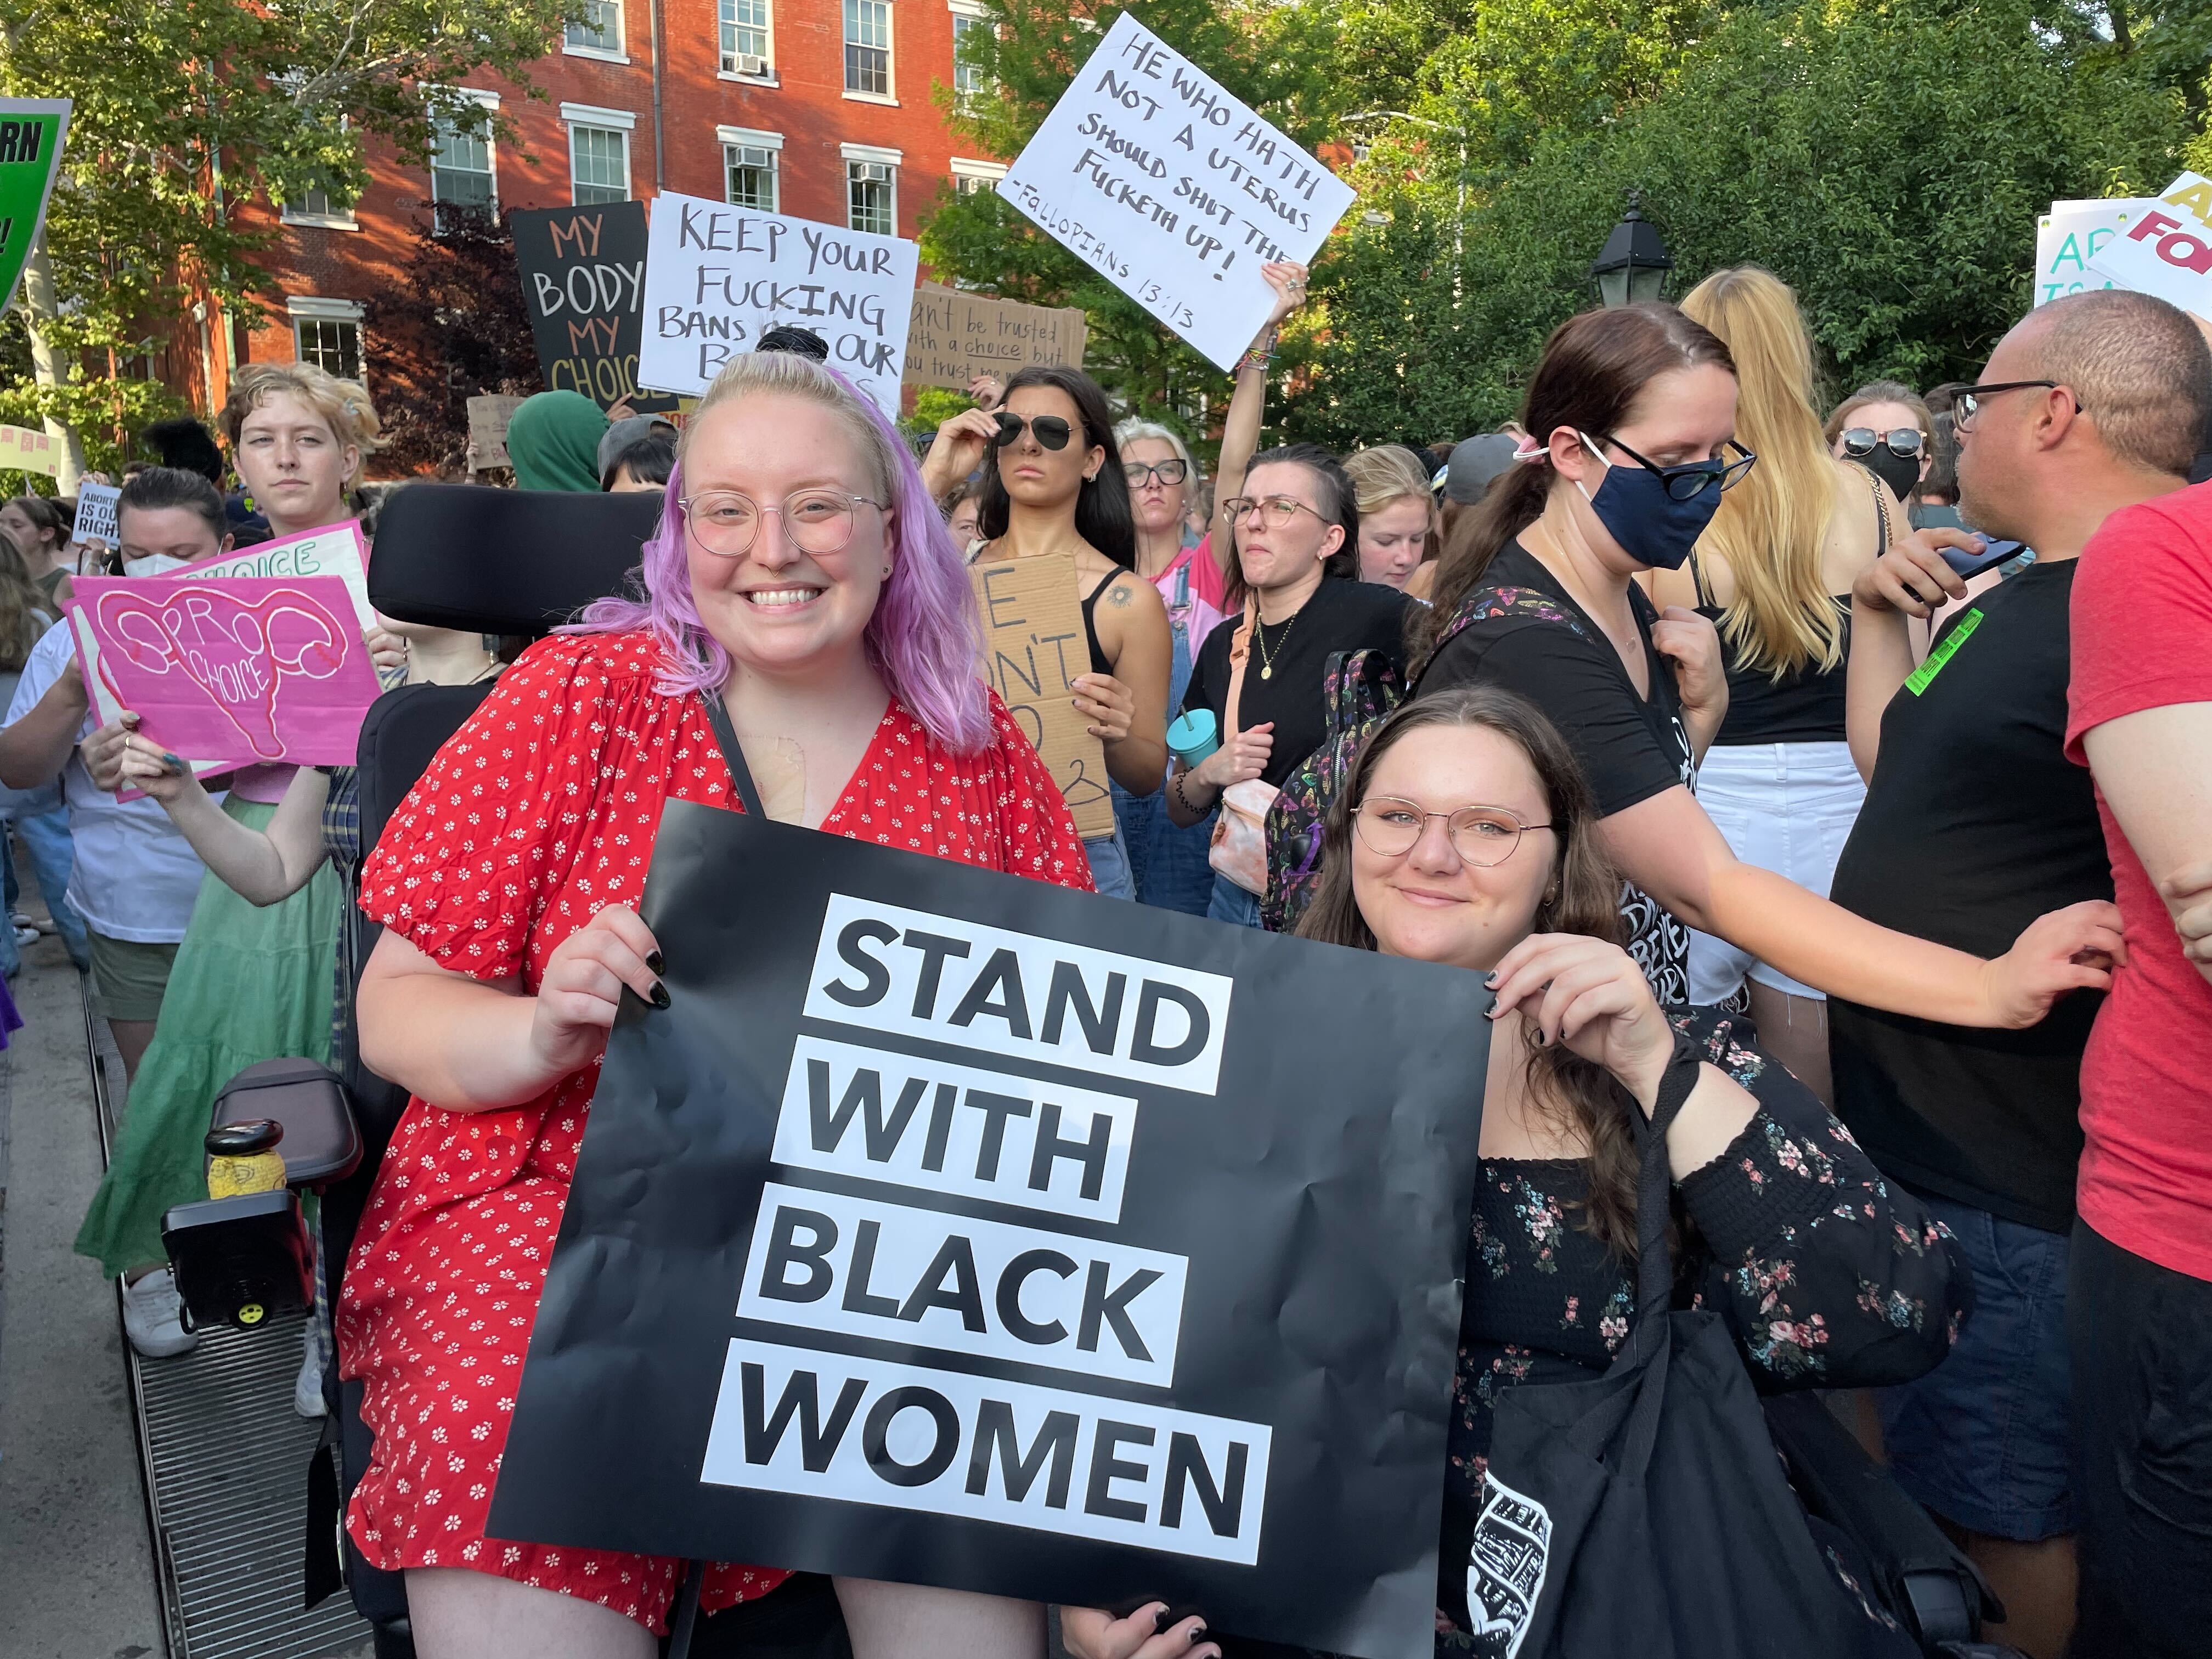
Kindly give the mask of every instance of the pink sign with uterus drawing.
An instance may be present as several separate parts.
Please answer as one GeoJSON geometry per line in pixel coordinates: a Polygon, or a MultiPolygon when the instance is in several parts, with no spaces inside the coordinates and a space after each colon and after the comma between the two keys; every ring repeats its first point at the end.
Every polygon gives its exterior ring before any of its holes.
{"type": "Polygon", "coordinates": [[[138,714],[143,735],[191,762],[351,764],[363,716],[380,690],[346,584],[337,578],[222,578],[198,581],[125,577],[78,579],[70,605],[81,630],[97,642],[97,669],[122,706],[138,714]]]}

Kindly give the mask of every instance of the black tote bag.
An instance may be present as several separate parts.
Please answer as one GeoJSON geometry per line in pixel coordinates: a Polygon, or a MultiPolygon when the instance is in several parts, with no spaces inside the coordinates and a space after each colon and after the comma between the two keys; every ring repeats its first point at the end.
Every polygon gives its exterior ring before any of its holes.
{"type": "Polygon", "coordinates": [[[1872,1618],[1832,1571],[1790,1484],[1729,1328],[1717,1312],[1670,1310],[1672,1273],[1667,1236],[1670,1182],[1663,1137],[1680,1103],[1663,1098],[1650,1123],[1634,1112],[1640,1151],[1638,1320],[1608,1371],[1587,1382],[1525,1385],[1504,1391],[1497,1403],[1485,1503],[1475,1526],[1467,1577],[1468,1610],[1479,1653],[1510,1659],[1909,1659],[1919,1644],[1883,1613],[1872,1618]]]}

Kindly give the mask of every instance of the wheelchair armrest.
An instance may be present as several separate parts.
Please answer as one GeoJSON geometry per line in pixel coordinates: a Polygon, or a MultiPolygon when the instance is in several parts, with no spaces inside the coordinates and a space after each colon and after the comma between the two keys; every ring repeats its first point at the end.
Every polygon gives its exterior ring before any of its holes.
{"type": "Polygon", "coordinates": [[[295,1058],[268,1060],[246,1068],[225,1085],[214,1103],[210,1127],[258,1119],[273,1119],[282,1123],[284,1133],[276,1149],[285,1160],[287,1184],[295,1188],[319,1188],[350,1175],[361,1162],[362,1140],[351,1102],[339,1077],[327,1067],[312,1060],[295,1058]]]}
{"type": "Polygon", "coordinates": [[[296,1192],[281,1189],[176,1206],[165,1213],[162,1237],[185,1309],[186,1329],[225,1323],[250,1331],[273,1313],[303,1310],[314,1300],[313,1253],[296,1192]]]}

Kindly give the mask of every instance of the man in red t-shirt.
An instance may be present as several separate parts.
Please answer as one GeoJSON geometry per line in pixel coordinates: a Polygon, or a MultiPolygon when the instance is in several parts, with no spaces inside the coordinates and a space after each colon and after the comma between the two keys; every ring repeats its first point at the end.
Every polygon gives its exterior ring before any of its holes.
{"type": "MultiPolygon", "coordinates": [[[[2094,1028],[2081,1073],[2082,1156],[2068,1297],[2082,1522],[2078,1658],[2203,1655],[2212,1643],[2212,915],[2191,911],[2212,893],[2212,483],[2199,484],[2113,514],[2084,549],[2072,593],[2069,756],[2092,769],[2128,951],[2094,1028]]],[[[2212,358],[2197,342],[2196,374],[2212,403],[2212,358]]],[[[2124,422],[2134,412],[2123,406],[2106,413],[2107,425],[2124,422]]]]}

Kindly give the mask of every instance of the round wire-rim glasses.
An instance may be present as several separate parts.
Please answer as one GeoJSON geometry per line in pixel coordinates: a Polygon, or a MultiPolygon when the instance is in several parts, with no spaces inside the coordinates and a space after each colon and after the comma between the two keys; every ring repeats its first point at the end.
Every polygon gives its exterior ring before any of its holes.
{"type": "Polygon", "coordinates": [[[1401,857],[1413,850],[1432,819],[1444,819],[1453,847],[1462,862],[1473,867],[1492,867],[1509,859],[1525,832],[1554,828],[1551,823],[1528,824],[1508,808],[1485,806],[1465,807],[1449,812],[1432,812],[1404,798],[1376,795],[1364,799],[1354,811],[1354,829],[1364,844],[1380,857],[1401,857]]]}
{"type": "Polygon", "coordinates": [[[1328,522],[1316,507],[1297,499],[1283,495],[1265,497],[1234,496],[1222,504],[1232,524],[1241,525],[1249,515],[1258,510],[1264,527],[1273,529],[1285,528],[1300,512],[1309,513],[1325,524],[1328,522]]]}
{"type": "Polygon", "coordinates": [[[764,507],[740,491],[711,491],[678,500],[691,536],[704,550],[723,557],[739,557],[749,552],[757,538],[762,522],[771,513],[781,518],[784,535],[793,545],[811,555],[833,554],[848,544],[854,529],[856,507],[866,505],[885,510],[887,503],[840,489],[816,486],[791,492],[779,507],[764,507]]]}

